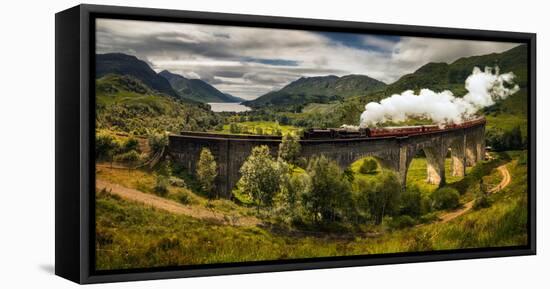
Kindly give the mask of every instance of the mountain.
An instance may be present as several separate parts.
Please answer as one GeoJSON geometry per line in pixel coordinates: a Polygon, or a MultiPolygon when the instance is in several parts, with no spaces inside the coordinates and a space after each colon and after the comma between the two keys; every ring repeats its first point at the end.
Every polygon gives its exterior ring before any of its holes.
{"type": "Polygon", "coordinates": [[[227,97],[233,100],[233,101],[230,102],[239,102],[239,103],[247,101],[245,99],[232,95],[228,93],[224,93],[227,97]]]}
{"type": "Polygon", "coordinates": [[[189,79],[166,70],[164,70],[158,74],[167,80],[180,97],[183,98],[205,103],[210,102],[241,102],[244,100],[224,93],[207,83],[199,79],[189,79]]]}
{"type": "Polygon", "coordinates": [[[484,68],[498,66],[501,72],[513,72],[516,76],[515,82],[522,87],[527,86],[527,49],[526,45],[520,45],[511,49],[501,53],[493,53],[485,55],[467,57],[461,58],[449,64],[445,63],[428,63],[418,69],[414,73],[408,74],[403,76],[395,82],[387,86],[383,91],[388,96],[394,93],[399,93],[409,89],[416,90],[423,88],[428,88],[439,91],[449,89],[457,95],[462,95],[466,93],[464,86],[466,78],[471,74],[474,67],[484,68]]]}
{"type": "Polygon", "coordinates": [[[159,75],[145,62],[134,56],[118,53],[110,53],[106,54],[100,54],[96,55],[96,79],[97,79],[109,74],[128,75],[134,77],[150,88],[157,91],[174,97],[178,97],[178,95],[167,80],[159,75]]]}
{"type": "Polygon", "coordinates": [[[141,135],[148,135],[154,132],[163,132],[167,131],[176,133],[182,130],[188,130],[203,131],[216,125],[219,119],[210,109],[208,105],[196,102],[191,102],[170,96],[152,89],[134,76],[115,74],[111,73],[96,79],[96,122],[99,129],[109,129],[115,131],[121,131],[141,135]]]}
{"type": "Polygon", "coordinates": [[[309,77],[303,77],[287,85],[280,90],[267,93],[254,100],[245,102],[242,104],[252,107],[257,108],[270,105],[291,107],[304,105],[310,103],[326,103],[331,101],[340,100],[352,96],[366,95],[377,90],[384,88],[386,84],[382,82],[364,75],[348,75],[340,77],[332,75],[327,76],[309,77]]]}
{"type": "Polygon", "coordinates": [[[527,126],[526,117],[528,109],[527,92],[528,76],[528,53],[526,45],[520,45],[503,52],[461,58],[449,64],[445,63],[427,63],[412,73],[404,75],[394,82],[375,92],[362,96],[346,98],[343,102],[331,104],[330,109],[325,112],[329,116],[340,120],[345,119],[342,123],[357,124],[364,107],[368,102],[376,101],[407,90],[413,90],[417,92],[422,88],[426,88],[436,91],[450,90],[457,96],[462,96],[466,94],[465,85],[465,80],[472,72],[475,67],[483,68],[488,66],[493,68],[496,64],[502,73],[513,72],[516,76],[515,81],[520,87],[520,91],[504,100],[498,101],[495,105],[484,108],[482,112],[487,118],[492,120],[488,129],[492,126],[506,129],[511,126],[520,125],[524,133],[527,126]]]}

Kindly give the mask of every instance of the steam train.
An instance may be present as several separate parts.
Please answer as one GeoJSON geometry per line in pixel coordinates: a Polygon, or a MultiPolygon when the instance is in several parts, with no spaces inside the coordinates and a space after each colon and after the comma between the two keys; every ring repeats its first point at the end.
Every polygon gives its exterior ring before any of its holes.
{"type": "Polygon", "coordinates": [[[381,137],[402,137],[421,134],[457,129],[472,127],[478,125],[485,124],[486,122],[485,118],[481,117],[474,119],[457,124],[439,125],[423,125],[411,126],[389,127],[378,127],[370,128],[344,126],[339,128],[317,129],[315,128],[306,130],[303,135],[303,139],[308,139],[347,138],[358,138],[381,137]]]}

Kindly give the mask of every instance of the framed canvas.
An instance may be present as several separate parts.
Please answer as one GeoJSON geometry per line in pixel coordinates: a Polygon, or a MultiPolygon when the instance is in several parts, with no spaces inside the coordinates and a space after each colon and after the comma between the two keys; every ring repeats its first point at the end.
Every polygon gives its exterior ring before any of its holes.
{"type": "Polygon", "coordinates": [[[56,274],[79,283],[90,283],[419,262],[536,254],[535,167],[536,34],[214,13],[106,6],[82,5],[56,13],[56,274]]]}

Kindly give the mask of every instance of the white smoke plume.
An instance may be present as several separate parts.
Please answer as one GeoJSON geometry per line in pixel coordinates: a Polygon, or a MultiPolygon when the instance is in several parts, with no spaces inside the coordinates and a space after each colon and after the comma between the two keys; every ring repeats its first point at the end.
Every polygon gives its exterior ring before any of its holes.
{"type": "Polygon", "coordinates": [[[495,101],[502,100],[515,93],[519,90],[519,85],[513,85],[514,74],[511,72],[500,75],[498,66],[494,68],[486,67],[484,72],[476,66],[472,73],[465,81],[465,87],[468,93],[462,97],[455,97],[451,91],[435,92],[429,89],[422,89],[419,94],[415,94],[411,89],[399,94],[395,94],[378,102],[371,102],[366,105],[360,119],[360,127],[374,126],[389,121],[400,122],[412,117],[432,120],[436,124],[460,123],[466,120],[473,118],[479,109],[495,104],[495,101]]]}

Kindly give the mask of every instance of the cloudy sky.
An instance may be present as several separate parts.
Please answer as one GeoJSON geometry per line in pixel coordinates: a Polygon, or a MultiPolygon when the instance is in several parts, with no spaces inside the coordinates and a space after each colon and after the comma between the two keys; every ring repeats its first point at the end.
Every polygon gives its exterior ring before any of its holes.
{"type": "Polygon", "coordinates": [[[390,84],[406,73],[411,73],[428,62],[451,62],[461,57],[504,51],[518,45],[513,43],[488,42],[411,37],[383,36],[375,35],[258,28],[123,20],[97,19],[96,46],[97,53],[119,52],[134,55],[150,64],[152,68],[158,72],[165,69],[189,78],[200,78],[224,92],[248,99],[253,99],[273,90],[279,89],[302,76],[310,76],[364,74],[390,84]]]}

